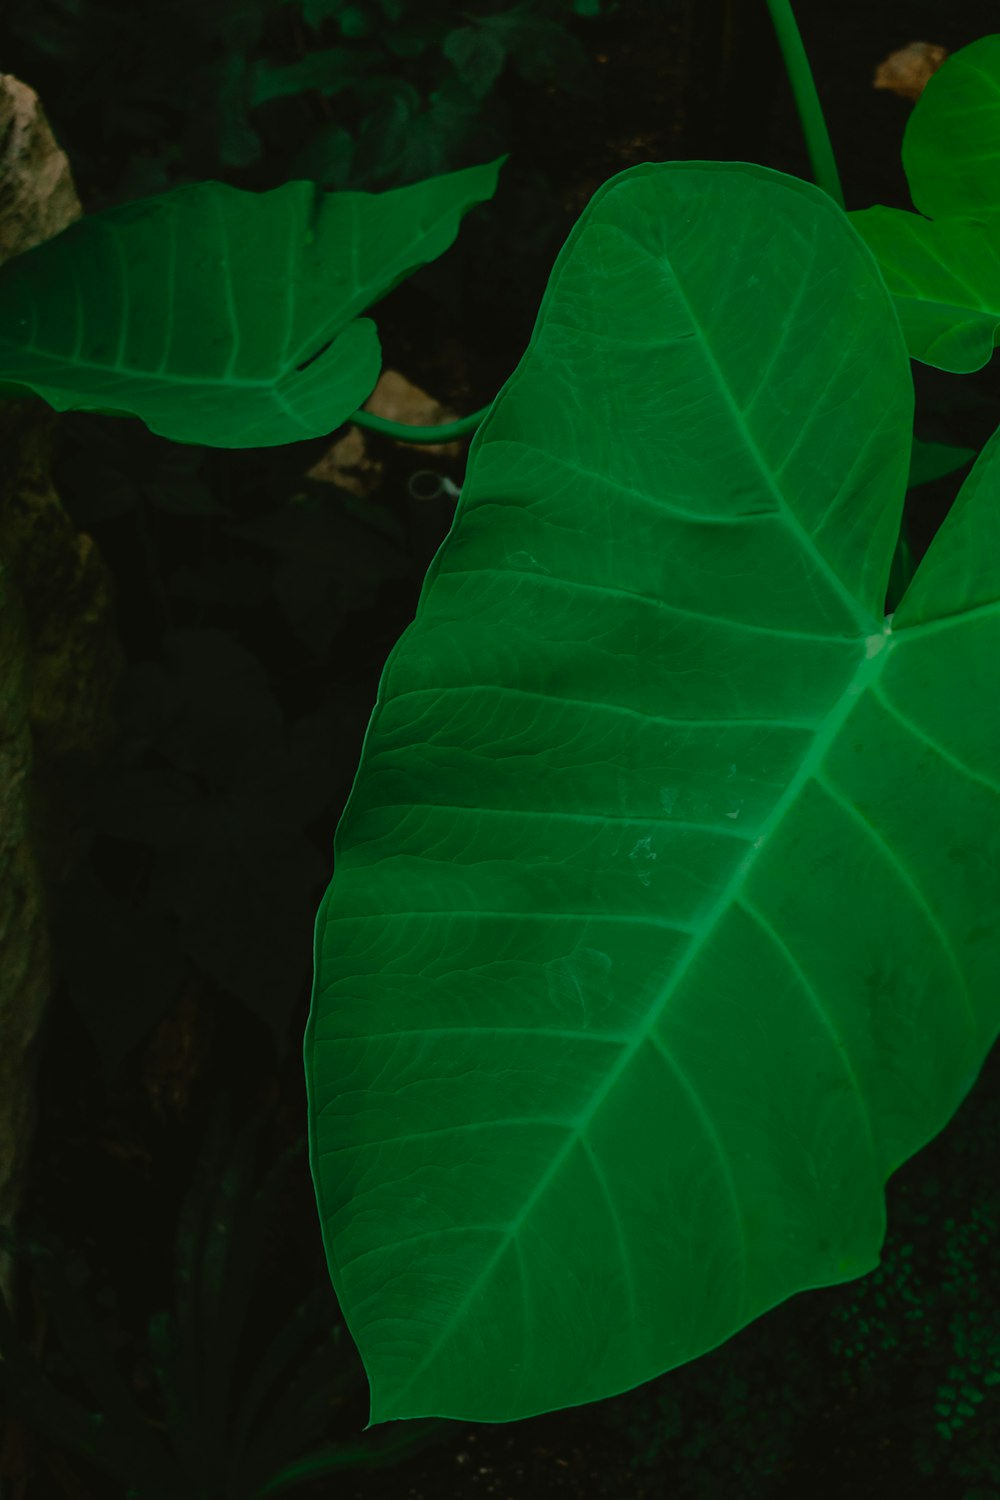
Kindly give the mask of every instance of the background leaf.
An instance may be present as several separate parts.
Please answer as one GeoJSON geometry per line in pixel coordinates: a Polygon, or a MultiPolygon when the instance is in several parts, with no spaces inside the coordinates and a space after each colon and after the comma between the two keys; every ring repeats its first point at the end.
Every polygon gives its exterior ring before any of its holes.
{"type": "Polygon", "coordinates": [[[996,214],[1000,205],[1000,159],[994,150],[983,150],[984,143],[1000,140],[1000,33],[984,36],[952,53],[928,80],[903,132],[902,159],[913,202],[920,213],[934,220],[953,215],[975,217],[996,214]]]}

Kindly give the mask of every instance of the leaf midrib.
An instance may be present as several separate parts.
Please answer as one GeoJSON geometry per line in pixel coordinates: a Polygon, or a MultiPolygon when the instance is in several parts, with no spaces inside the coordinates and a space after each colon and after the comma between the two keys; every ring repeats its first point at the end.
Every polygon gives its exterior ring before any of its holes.
{"type": "MultiPolygon", "coordinates": [[[[735,869],[664,989],[661,1000],[616,1061],[586,1111],[559,1150],[520,1211],[500,1235],[497,1246],[402,1389],[410,1391],[443,1346],[504,1253],[517,1227],[525,1221],[580,1139],[586,1136],[589,1125],[640,1047],[652,1038],[656,1024],[693,962],[746,881],[771,831],[780,823],[825,756],[861,696],[876,684],[893,649],[888,625],[879,636],[865,640],[866,653],[826,717],[793,778],[763,824],[762,830],[735,869]]],[[[742,1223],[742,1213],[726,1158],[720,1155],[723,1172],[730,1184],[738,1223],[742,1223]]],[[[868,1120],[864,1102],[858,1091],[858,1100],[868,1120]]]]}

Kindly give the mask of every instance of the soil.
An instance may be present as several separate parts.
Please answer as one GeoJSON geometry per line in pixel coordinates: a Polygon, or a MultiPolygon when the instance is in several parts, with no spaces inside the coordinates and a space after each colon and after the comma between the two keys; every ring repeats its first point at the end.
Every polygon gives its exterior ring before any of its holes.
{"type": "MultiPolygon", "coordinates": [[[[882,1497],[889,1489],[917,1500],[988,1500],[1000,1491],[954,1474],[922,1475],[913,1454],[914,1426],[928,1425],[927,1380],[913,1359],[892,1390],[840,1379],[842,1368],[824,1350],[830,1322],[824,1298],[846,1310],[856,1287],[808,1293],[777,1309],[706,1360],[699,1381],[675,1372],[610,1401],[508,1424],[452,1423],[423,1451],[391,1467],[338,1473],[298,1488],[302,1497],[337,1494],[345,1500],[437,1500],[491,1495],[503,1500],[693,1497],[724,1493],[773,1500],[882,1497]],[[685,1392],[683,1432],[671,1434],[673,1390],[685,1392]],[[798,1412],[803,1386],[820,1393],[798,1412]]],[[[742,0],[689,0],[678,6],[626,3],[618,16],[577,29],[606,74],[602,108],[583,108],[510,79],[514,158],[537,162],[555,188],[547,227],[522,258],[490,243],[489,219],[471,216],[461,235],[470,243],[465,282],[456,287],[431,266],[394,291],[377,309],[385,363],[459,413],[485,407],[516,366],[527,343],[552,259],[595,188],[635,162],[672,158],[754,160],[808,179],[809,165],[764,5],[742,0]]],[[[44,1041],[36,1148],[24,1219],[51,1225],[117,1289],[126,1334],[117,1356],[143,1400],[150,1400],[144,1319],[171,1294],[172,1223],[202,1141],[212,1095],[231,1087],[239,1116],[269,1100],[275,1110],[266,1156],[271,1160],[304,1130],[305,1100],[300,1053],[295,1048],[279,1068],[256,1033],[234,1048],[243,1012],[206,981],[196,984],[144,1053],[146,1078],[157,1080],[164,1106],[153,1111],[148,1087],[107,1099],[81,1064],[91,1045],[73,1011],[56,996],[44,1041]]],[[[821,95],[850,207],[911,207],[899,155],[910,102],[870,86],[875,66],[891,52],[919,38],[954,50],[995,29],[994,6],[958,0],[950,6],[889,0],[799,0],[795,10],[821,95]]],[[[915,1258],[936,1264],[944,1219],[987,1195],[994,1164],[982,1140],[996,1140],[997,1065],[991,1063],[948,1132],[889,1182],[890,1224],[907,1224],[915,1258]],[[923,1227],[916,1207],[927,1193],[940,1207],[923,1227]]],[[[1000,383],[995,366],[961,379],[916,366],[920,434],[979,449],[996,426],[1000,383]]],[[[301,1157],[291,1172],[268,1265],[291,1285],[326,1277],[308,1168],[301,1157]]],[[[358,711],[344,747],[345,765],[354,765],[385,654],[413,611],[413,592],[403,588],[357,619],[354,688],[358,711]]],[[[39,1496],[102,1500],[122,1493],[75,1455],[16,1436],[34,1455],[39,1496]]],[[[368,1389],[358,1365],[354,1384],[331,1413],[330,1441],[358,1442],[368,1417],[368,1389]]],[[[923,487],[917,520],[921,553],[956,493],[956,479],[923,487]]],[[[427,460],[374,438],[391,486],[427,460]]],[[[47,1323],[43,1301],[32,1291],[20,1315],[23,1336],[44,1347],[47,1323]]],[[[259,460],[251,453],[226,455],[226,483],[236,488],[259,460]]],[[[461,484],[465,457],[433,464],[461,484]]],[[[309,1004],[305,993],[292,1031],[301,1037],[309,1004]]],[[[1000,1450],[996,1401],[989,1420],[994,1450],[1000,1450]]],[[[998,1275],[995,1249],[987,1249],[986,1274],[998,1275]]],[[[323,848],[333,839],[331,826],[315,829],[323,848]]],[[[396,1438],[398,1423],[368,1435],[396,1438]]]]}

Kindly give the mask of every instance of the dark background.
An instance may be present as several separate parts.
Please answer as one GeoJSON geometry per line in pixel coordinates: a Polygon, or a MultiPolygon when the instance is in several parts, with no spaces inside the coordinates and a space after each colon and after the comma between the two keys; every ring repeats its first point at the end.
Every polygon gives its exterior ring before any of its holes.
{"type": "MultiPolygon", "coordinates": [[[[200,1168],[220,1194],[227,1152],[249,1121],[259,1130],[242,1174],[206,1215],[223,1223],[222,1246],[253,1284],[236,1339],[235,1394],[309,1289],[316,1341],[333,1329],[321,1368],[308,1376],[319,1420],[298,1451],[328,1440],[377,1450],[419,1424],[390,1424],[366,1434],[368,1387],[329,1284],[306,1157],[301,1042],[310,1000],[312,922],[332,867],[332,834],[349,791],[385,656],[411,618],[426,566],[448,527],[448,505],[422,506],[406,494],[408,476],[429,466],[461,485],[466,454],[426,456],[366,432],[366,445],[384,466],[378,488],[361,502],[303,476],[337,436],[256,452],[180,448],[133,422],[72,413],[61,417],[56,483],[73,521],[94,536],[114,575],[119,633],[129,666],[118,699],[119,739],[105,755],[63,764],[57,790],[80,852],[57,897],[57,986],[40,1050],[38,1124],[24,1224],[64,1268],[152,1429],[172,1446],[180,1426],[157,1385],[165,1357],[148,1329],[184,1288],[175,1239],[200,1168]],[[255,781],[238,755],[247,728],[278,712],[286,747],[255,781]],[[241,1216],[271,1167],[286,1163],[265,1225],[253,1241],[241,1216]],[[207,882],[234,893],[208,935],[196,923],[207,882]],[[190,836],[166,847],[155,815],[168,793],[190,836]],[[207,722],[218,739],[202,773],[178,770],[207,722]],[[293,779],[302,792],[294,818],[274,788],[293,779]]],[[[494,201],[466,215],[452,250],[391,293],[375,310],[385,364],[463,415],[487,404],[521,359],[556,252],[597,186],[644,159],[752,160],[807,178],[809,165],[764,0],[623,3],[576,17],[568,1],[522,5],[517,15],[548,20],[551,30],[516,35],[484,92],[457,89],[439,42],[467,17],[507,15],[502,3],[404,5],[392,23],[374,1],[357,6],[363,33],[345,42],[333,17],[311,28],[300,5],[36,1],[0,6],[0,66],[35,88],[70,162],[85,212],[208,177],[263,191],[297,175],[373,192],[511,152],[494,201]],[[351,87],[303,89],[250,112],[239,103],[246,58],[287,65],[335,44],[359,49],[351,87]],[[416,102],[401,128],[386,121],[384,78],[406,78],[416,102]]],[[[296,1493],[367,1497],[704,1496],[907,1496],[973,1500],[1000,1498],[1000,1341],[995,1154],[999,1066],[993,1057],[949,1128],[887,1183],[889,1230],[881,1268],[864,1281],[798,1295],[706,1357],[613,1400],[506,1425],[443,1422],[422,1434],[426,1447],[390,1467],[348,1466],[296,1493]]],[[[915,39],[957,50],[996,27],[993,5],[801,0],[796,8],[850,207],[911,206],[899,154],[911,102],[871,86],[876,64],[915,39]]],[[[15,1496],[121,1497],[127,1488],[10,1411],[1,1470],[15,1496]]],[[[995,428],[1000,397],[995,367],[961,378],[915,365],[919,437],[979,448],[995,428]]],[[[17,1331],[58,1389],[99,1407],[51,1317],[35,1259],[25,1258],[17,1331]]],[[[912,492],[907,510],[922,554],[965,472],[912,492]]],[[[207,1405],[198,1370],[177,1396],[184,1409],[207,1405]]],[[[225,1443],[224,1419],[204,1439],[225,1443]]]]}

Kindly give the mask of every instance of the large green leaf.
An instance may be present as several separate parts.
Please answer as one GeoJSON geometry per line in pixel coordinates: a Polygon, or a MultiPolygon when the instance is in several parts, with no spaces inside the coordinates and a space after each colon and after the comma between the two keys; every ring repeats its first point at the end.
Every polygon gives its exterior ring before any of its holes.
{"type": "Polygon", "coordinates": [[[899,324],[873,258],[839,209],[817,188],[761,166],[696,162],[638,165],[597,191],[557,258],[529,347],[475,437],[454,525],[428,572],[415,617],[385,667],[355,784],[335,839],[333,878],[317,916],[312,1006],[304,1042],[312,1172],[332,1282],[370,1378],[372,1423],[426,1415],[504,1422],[616,1395],[707,1352],[794,1293],[859,1278],[877,1267],[886,1229],[885,1180],[944,1127],[971,1087],[1000,1026],[1000,551],[998,439],[986,446],[894,616],[883,610],[908,473],[914,394],[899,324]]]}
{"type": "Polygon", "coordinates": [[[986,36],[952,54],[927,83],[907,123],[901,154],[916,214],[882,206],[851,212],[847,215],[878,258],[887,286],[893,295],[911,357],[957,374],[974,371],[988,363],[1000,332],[1000,34],[986,36]]]}
{"type": "Polygon", "coordinates": [[[381,368],[381,349],[373,320],[356,316],[453,243],[463,213],[494,193],[504,157],[387,192],[324,192],[311,181],[295,181],[259,195],[211,180],[118,206],[76,221],[60,234],[0,266],[0,395],[39,395],[58,411],[80,410],[141,417],[151,431],[176,441],[230,448],[274,446],[328,434],[345,421],[373,391],[381,368]]]}

